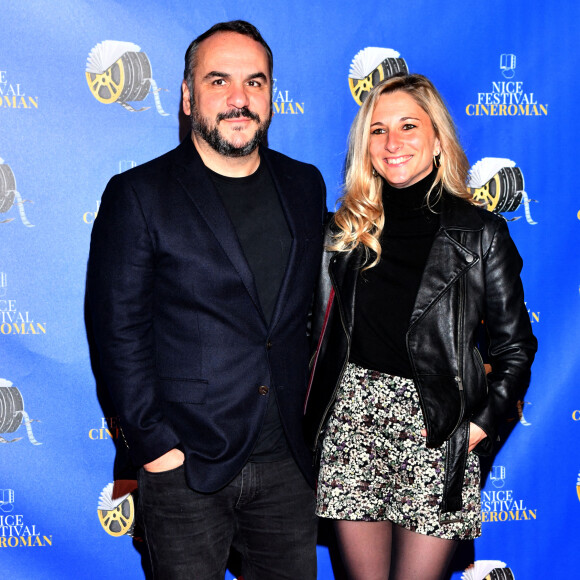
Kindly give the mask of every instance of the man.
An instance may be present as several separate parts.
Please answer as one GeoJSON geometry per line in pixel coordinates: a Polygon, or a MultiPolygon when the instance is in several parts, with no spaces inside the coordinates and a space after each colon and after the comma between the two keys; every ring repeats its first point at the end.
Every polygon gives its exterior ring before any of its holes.
{"type": "Polygon", "coordinates": [[[321,255],[325,189],[319,170],[261,146],[272,116],[272,53],[256,28],[243,20],[218,24],[194,40],[187,51],[182,109],[192,120],[191,139],[159,158],[113,178],[107,186],[93,230],[88,272],[88,298],[103,375],[119,414],[123,435],[132,459],[139,467],[140,500],[154,575],[160,579],[223,579],[231,545],[241,553],[244,580],[316,578],[314,498],[310,457],[302,438],[301,421],[308,366],[307,316],[321,255]]]}

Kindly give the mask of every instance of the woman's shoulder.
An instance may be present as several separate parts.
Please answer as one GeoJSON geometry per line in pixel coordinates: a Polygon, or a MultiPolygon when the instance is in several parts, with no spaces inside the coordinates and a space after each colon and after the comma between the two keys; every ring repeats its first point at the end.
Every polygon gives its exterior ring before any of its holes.
{"type": "Polygon", "coordinates": [[[473,203],[469,200],[445,192],[444,197],[444,206],[448,214],[449,213],[479,222],[485,228],[491,227],[494,229],[501,225],[506,223],[505,218],[500,214],[496,214],[488,210],[485,205],[481,205],[473,203]]]}

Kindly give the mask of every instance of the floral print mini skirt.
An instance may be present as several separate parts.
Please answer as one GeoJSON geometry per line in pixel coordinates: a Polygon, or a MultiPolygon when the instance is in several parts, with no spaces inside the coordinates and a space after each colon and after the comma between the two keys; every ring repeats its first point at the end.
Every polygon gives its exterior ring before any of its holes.
{"type": "Polygon", "coordinates": [[[322,449],[317,495],[317,514],[323,518],[365,521],[389,521],[415,532],[447,539],[473,539],[481,534],[479,458],[473,453],[469,454],[464,478],[462,511],[450,514],[456,521],[441,524],[439,519],[445,472],[445,446],[438,448],[427,448],[421,432],[424,422],[416,388],[412,380],[370,370],[348,363],[325,433],[322,449]]]}

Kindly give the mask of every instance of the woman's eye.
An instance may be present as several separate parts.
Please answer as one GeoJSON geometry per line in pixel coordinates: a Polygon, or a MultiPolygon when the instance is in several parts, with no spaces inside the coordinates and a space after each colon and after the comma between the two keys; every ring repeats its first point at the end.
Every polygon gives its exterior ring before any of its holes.
{"type": "Polygon", "coordinates": [[[403,126],[403,130],[407,130],[415,128],[416,126],[412,124],[408,123],[403,126]]]}
{"type": "Polygon", "coordinates": [[[384,134],[385,132],[385,130],[381,128],[376,128],[370,133],[374,135],[384,134]]]}

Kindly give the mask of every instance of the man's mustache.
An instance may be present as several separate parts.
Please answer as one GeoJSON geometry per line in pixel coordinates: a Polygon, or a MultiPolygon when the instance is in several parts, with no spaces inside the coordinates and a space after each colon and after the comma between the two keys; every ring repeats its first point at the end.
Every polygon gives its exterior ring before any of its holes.
{"type": "Polygon", "coordinates": [[[218,123],[223,120],[229,119],[242,118],[240,117],[248,118],[258,123],[262,122],[259,115],[251,111],[247,107],[243,107],[238,109],[232,109],[225,113],[219,113],[216,117],[216,122],[218,123]]]}

